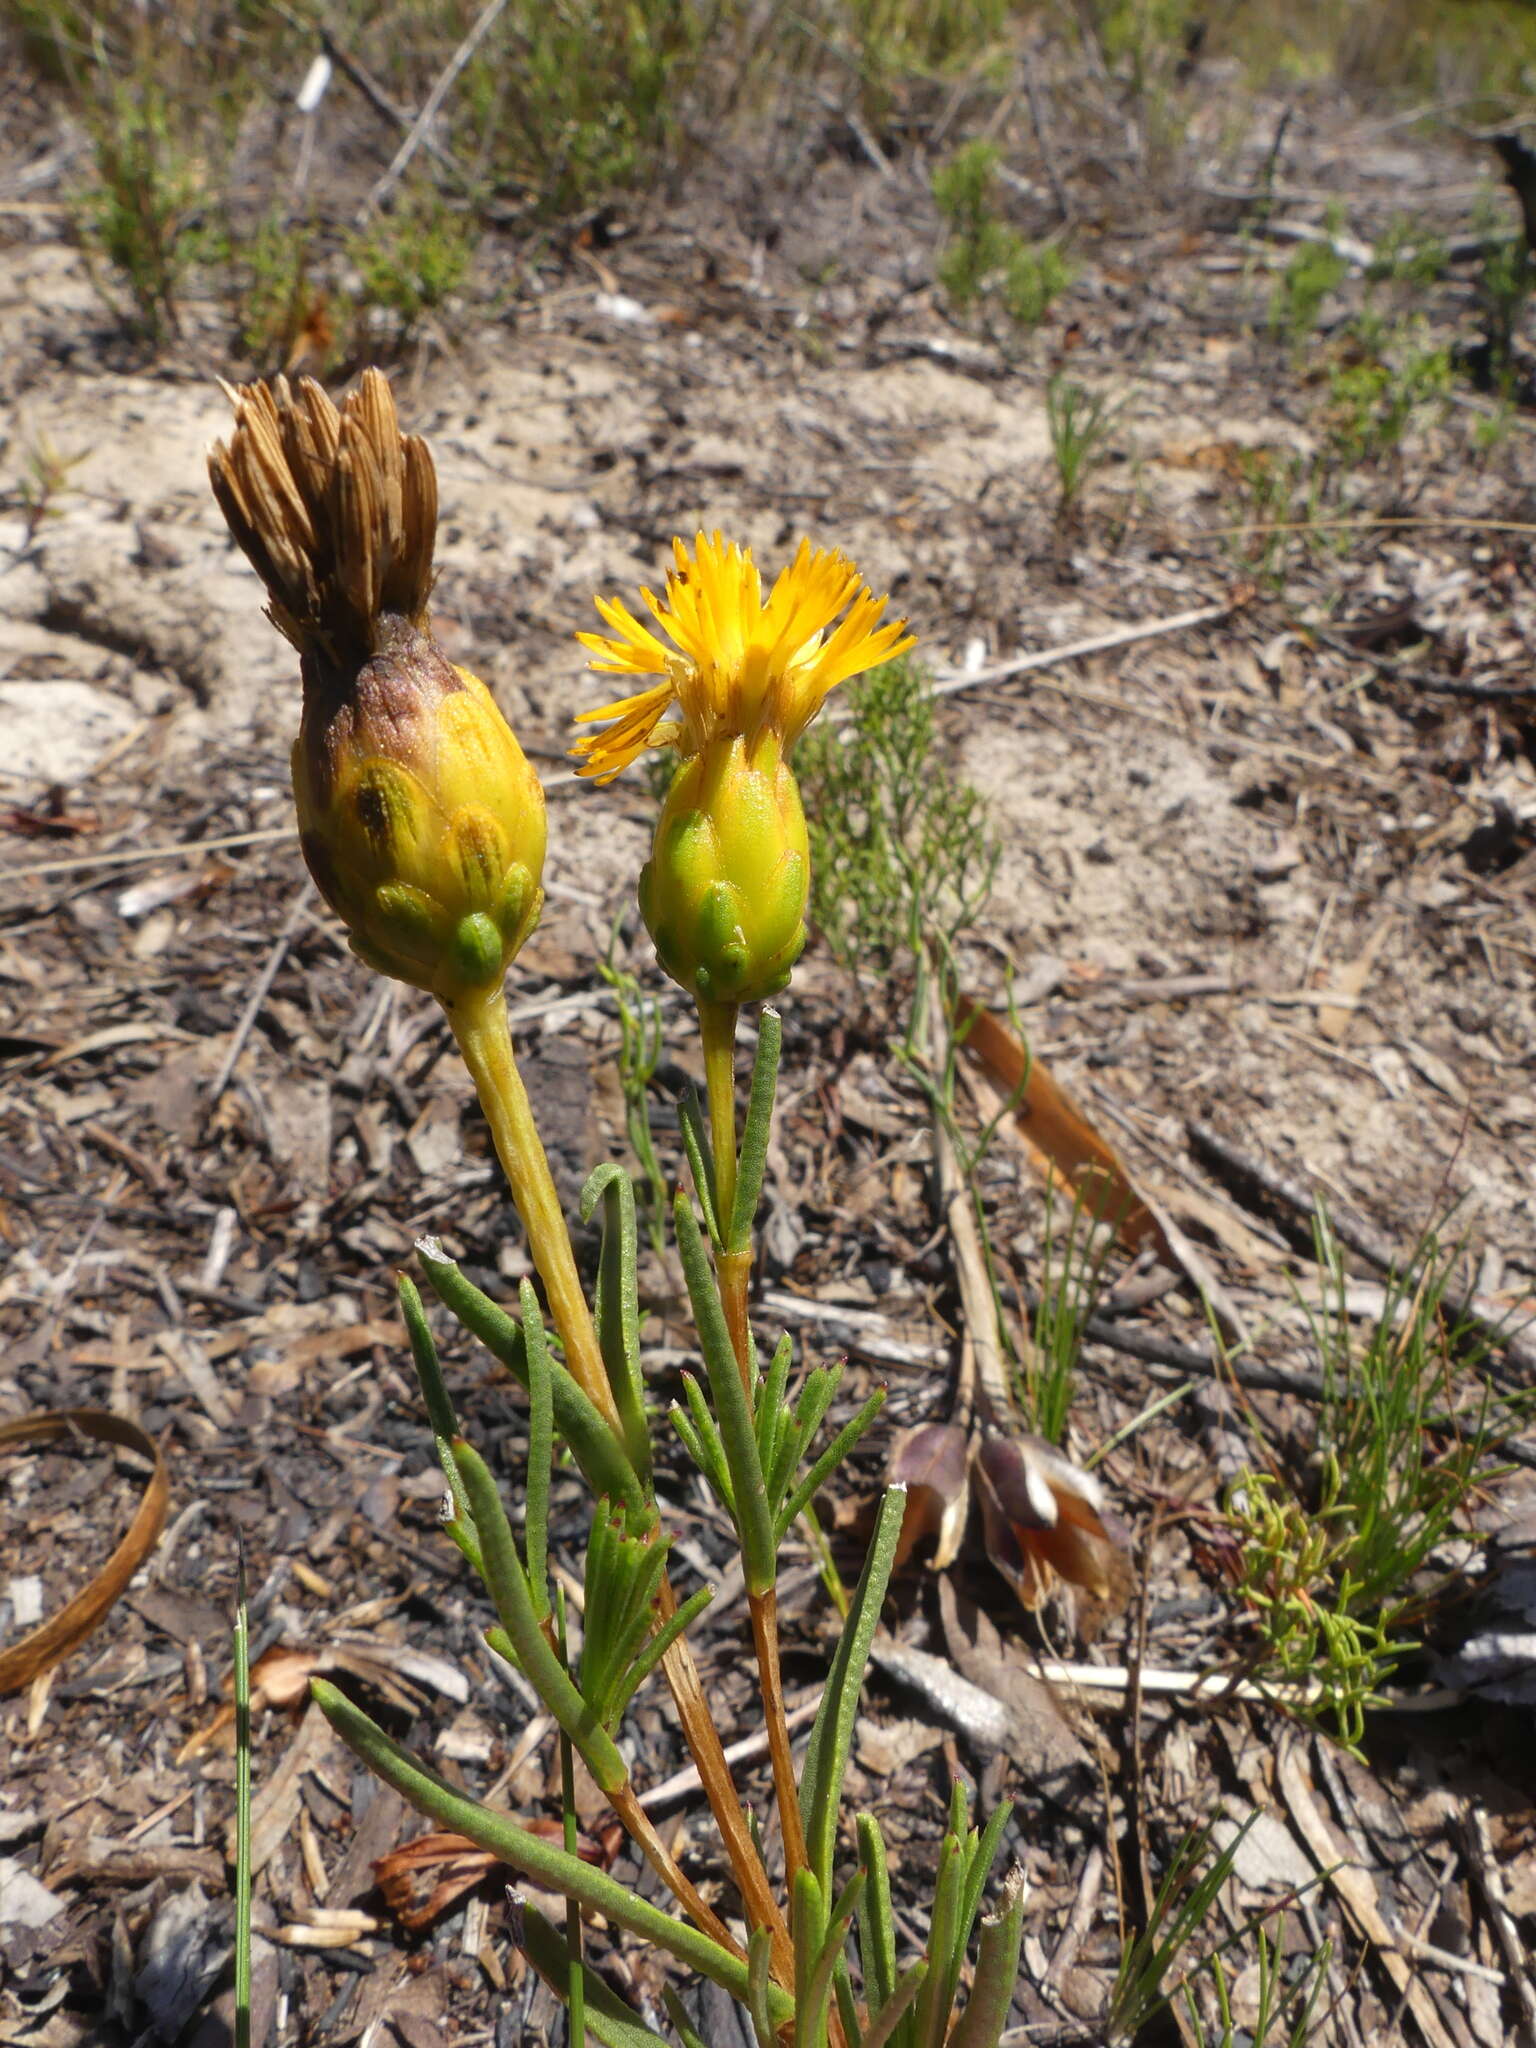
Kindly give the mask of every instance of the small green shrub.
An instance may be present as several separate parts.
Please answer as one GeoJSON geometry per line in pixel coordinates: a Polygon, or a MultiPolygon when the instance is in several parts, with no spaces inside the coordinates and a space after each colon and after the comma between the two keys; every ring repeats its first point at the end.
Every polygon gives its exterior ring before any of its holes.
{"type": "Polygon", "coordinates": [[[1325,299],[1341,285],[1349,273],[1348,261],[1327,241],[1305,241],[1296,248],[1277,282],[1271,298],[1269,317],[1271,331],[1296,347],[1315,331],[1325,299]]]}
{"type": "Polygon", "coordinates": [[[1449,259],[1445,243],[1439,236],[1424,232],[1417,223],[1398,215],[1376,240],[1373,260],[1366,268],[1366,285],[1400,285],[1421,289],[1438,282],[1446,274],[1449,259]]]}
{"type": "MultiPolygon", "coordinates": [[[[228,275],[231,314],[237,351],[262,375],[281,370],[326,296],[311,274],[313,236],[308,224],[289,220],[284,210],[276,207],[247,235],[231,244],[228,275]]],[[[323,360],[309,364],[317,375],[324,366],[323,360]]]]}
{"type": "Polygon", "coordinates": [[[952,77],[961,72],[997,70],[1001,84],[1011,62],[1005,39],[1010,17],[1009,0],[839,0],[829,11],[831,31],[839,43],[850,43],[849,62],[857,77],[863,116],[877,135],[888,130],[909,86],[922,80],[952,77]]]}
{"type": "Polygon", "coordinates": [[[1093,394],[1059,373],[1048,383],[1046,398],[1047,418],[1059,489],[1058,512],[1063,519],[1071,513],[1110,433],[1126,402],[1114,402],[1102,394],[1093,394]]]}
{"type": "Polygon", "coordinates": [[[937,755],[932,695],[919,669],[906,658],[885,664],[849,689],[852,718],[840,728],[824,721],[805,736],[797,755],[812,849],[812,917],[837,959],[845,966],[882,972],[922,951],[930,934],[949,944],[982,913],[996,869],[999,849],[981,797],[937,755]]]}
{"type": "Polygon", "coordinates": [[[1391,453],[1400,446],[1417,412],[1445,397],[1451,385],[1450,352],[1443,348],[1426,349],[1409,345],[1397,363],[1377,358],[1333,368],[1330,374],[1329,452],[1341,469],[1391,453]]]}
{"type": "Polygon", "coordinates": [[[1298,1489],[1274,1470],[1242,1474],[1229,1493],[1226,1513],[1237,1547],[1238,1591],[1255,1629],[1254,1674],[1260,1683],[1282,1683],[1292,1712],[1330,1727],[1347,1746],[1359,1747],[1366,1714],[1386,1680],[1412,1647],[1439,1589],[1413,1583],[1475,1491],[1494,1430],[1486,1384],[1473,1404],[1455,1413],[1451,1368],[1474,1369],[1486,1355],[1485,1340],[1448,1320],[1445,1303],[1453,1261],[1430,1236],[1407,1271],[1388,1282],[1382,1316],[1362,1335],[1350,1315],[1348,1276],[1342,1252],[1323,1213],[1313,1230],[1323,1297],[1309,1317],[1324,1389],[1317,1427],[1318,1469],[1314,1486],[1298,1489]]]}
{"type": "Polygon", "coordinates": [[[361,304],[386,310],[396,317],[398,343],[403,343],[415,329],[423,314],[440,306],[464,283],[478,243],[478,227],[471,217],[450,210],[435,194],[417,188],[403,194],[390,212],[380,215],[348,244],[348,254],[359,272],[361,304]]]}
{"type": "Polygon", "coordinates": [[[1508,238],[1490,233],[1483,243],[1477,293],[1488,351],[1490,380],[1493,388],[1508,396],[1514,388],[1517,372],[1516,341],[1536,277],[1531,256],[1522,235],[1508,238]]]}
{"type": "Polygon", "coordinates": [[[178,303],[187,270],[210,247],[204,212],[209,199],[201,165],[176,130],[168,95],[146,75],[133,80],[113,80],[90,115],[95,181],[79,200],[79,215],[86,244],[106,258],[129,294],[134,322],[149,340],[159,344],[179,331],[178,303]]]}
{"type": "Polygon", "coordinates": [[[522,0],[509,8],[466,69],[461,84],[463,157],[480,164],[492,189],[510,186],[532,196],[545,216],[559,217],[651,180],[681,150],[687,97],[701,56],[720,25],[720,17],[673,0],[565,0],[553,7],[522,0]]]}
{"type": "Polygon", "coordinates": [[[954,308],[964,312],[984,296],[995,293],[1010,317],[1021,326],[1038,326],[1052,303],[1071,281],[1072,271],[1066,256],[1056,243],[1030,244],[995,211],[999,149],[988,141],[976,140],[964,146],[934,172],[932,183],[934,198],[951,231],[938,263],[938,279],[954,308]]]}

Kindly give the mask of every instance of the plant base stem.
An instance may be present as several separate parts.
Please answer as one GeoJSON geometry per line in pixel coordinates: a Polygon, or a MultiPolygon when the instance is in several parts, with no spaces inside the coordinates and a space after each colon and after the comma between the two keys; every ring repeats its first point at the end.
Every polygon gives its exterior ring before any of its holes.
{"type": "MultiPolygon", "coordinates": [[[[679,1714],[692,1757],[725,1848],[751,1926],[767,1926],[773,1939],[773,1975],[788,1988],[794,1984],[793,1952],[785,1916],[774,1895],[752,1835],[686,1639],[680,1636],[663,1656],[661,1664],[679,1714]]],[[[664,1621],[675,1611],[676,1602],[669,1578],[663,1577],[657,1601],[664,1621]]]]}
{"type": "Polygon", "coordinates": [[[742,1948],[670,1854],[638,1800],[632,1784],[606,1795],[616,1815],[657,1875],[677,1899],[698,1928],[735,1955],[744,1959],[742,1948]]]}
{"type": "Polygon", "coordinates": [[[807,1865],[807,1856],[794,1765],[782,1691],[777,1619],[776,1590],[771,1588],[764,1596],[748,1596],[778,1808],[785,1849],[787,1883],[792,1893],[796,1873],[807,1865]]]}

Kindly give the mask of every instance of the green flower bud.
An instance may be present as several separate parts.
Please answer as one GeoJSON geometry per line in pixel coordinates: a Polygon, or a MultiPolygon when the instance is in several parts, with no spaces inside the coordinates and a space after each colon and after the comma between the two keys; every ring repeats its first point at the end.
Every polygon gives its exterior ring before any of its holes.
{"type": "Polygon", "coordinates": [[[741,736],[718,738],[678,766],[656,830],[653,852],[640,880],[640,906],[665,971],[698,1001],[739,1004],[768,998],[783,989],[804,946],[810,851],[798,788],[775,733],[763,734],[750,754],[741,736]]]}
{"type": "Polygon", "coordinates": [[[496,984],[538,921],[546,829],[543,790],[485,685],[467,671],[451,666],[428,637],[401,623],[390,644],[365,665],[340,698],[318,690],[310,697],[292,763],[304,854],[324,897],[347,924],[355,952],[376,970],[430,991],[446,1001],[496,984]]]}
{"type": "Polygon", "coordinates": [[[543,790],[493,699],[477,677],[449,663],[431,636],[429,612],[437,515],[437,479],[426,443],[401,434],[388,380],[370,368],[340,412],[314,381],[250,385],[234,393],[236,420],[231,442],[210,451],[210,480],[232,533],[267,585],[270,618],[300,652],[305,704],[292,773],[304,854],[323,896],[346,923],[355,952],[376,970],[430,991],[446,1004],[494,988],[538,921],[546,832],[543,790]]]}

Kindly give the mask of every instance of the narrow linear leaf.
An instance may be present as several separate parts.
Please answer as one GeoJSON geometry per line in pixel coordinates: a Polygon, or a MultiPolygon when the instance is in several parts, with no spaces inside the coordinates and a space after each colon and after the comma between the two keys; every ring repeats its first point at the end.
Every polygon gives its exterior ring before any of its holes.
{"type": "Polygon", "coordinates": [[[963,1846],[952,1824],[942,1843],[928,1938],[930,1972],[919,1999],[915,2016],[915,2035],[918,2048],[941,2048],[947,2030],[964,1957],[964,1945],[958,1931],[960,1885],[962,1880],[963,1846]]]}
{"type": "Polygon", "coordinates": [[[770,1478],[780,1459],[793,1453],[788,1450],[788,1441],[793,1425],[785,1400],[793,1346],[786,1332],[781,1337],[770,1362],[769,1369],[756,1392],[755,1405],[760,1459],[770,1478]]]}
{"type": "Polygon", "coordinates": [[[959,1905],[958,1938],[962,1954],[969,1943],[991,1868],[1012,1810],[1012,1800],[1004,1799],[994,1811],[970,1852],[962,1883],[959,1905]]]}
{"type": "Polygon", "coordinates": [[[998,1912],[983,1919],[979,1954],[971,1993],[962,2017],[948,2037],[948,2048],[996,2048],[1009,2022],[1018,1976],[1027,1885],[1023,1870],[1015,1866],[1004,1880],[998,1912]]]}
{"type": "Polygon", "coordinates": [[[863,1871],[856,1871],[826,1916],[819,1945],[797,1997],[797,2030],[808,2044],[820,2043],[825,2037],[825,2018],[836,1968],[843,1957],[848,1936],[866,1880],[863,1871]]]}
{"type": "Polygon", "coordinates": [[[397,1298],[406,1327],[415,1368],[434,1435],[450,1442],[460,1434],[454,1409],[446,1388],[435,1343],[418,1290],[410,1277],[402,1273],[397,1276],[397,1298]]]}
{"type": "Polygon", "coordinates": [[[252,1878],[251,1745],[249,1659],[249,1618],[243,1545],[237,1554],[236,1605],[233,1632],[233,1680],[236,1746],[235,1751],[236,1846],[234,1966],[235,2048],[250,2048],[251,2033],[252,1963],[251,1932],[252,1878]]]}
{"type": "Polygon", "coordinates": [[[582,1696],[542,1631],[496,1483],[480,1456],[462,1440],[454,1446],[454,1455],[465,1484],[484,1554],[487,1588],[517,1656],[517,1664],[583,1757],[599,1786],[609,1792],[625,1784],[628,1775],[624,1762],[593,1709],[582,1696]]]}
{"type": "MultiPolygon", "coordinates": [[[[606,2048],[673,2048],[666,2038],[653,2032],[614,1994],[594,1971],[583,1970],[584,2026],[606,2048]]],[[[521,1946],[543,1978],[563,2004],[570,2006],[571,1966],[565,1939],[529,1902],[523,1902],[521,1946]]]]}
{"type": "Polygon", "coordinates": [[[782,1042],[782,1022],[778,1012],[765,1006],[759,1016],[759,1036],[742,1139],[732,1216],[729,1220],[727,1247],[732,1254],[749,1251],[752,1239],[752,1227],[761,1195],[782,1042]]]}
{"type": "Polygon", "coordinates": [[[879,1619],[899,1539],[906,1489],[893,1486],[883,1497],[869,1551],[808,1744],[801,1780],[801,1809],[809,1862],[825,1889],[829,1891],[843,1779],[869,1650],[879,1619]]]}
{"type": "Polygon", "coordinates": [[[674,1642],[713,1599],[714,1588],[707,1585],[696,1590],[674,1613],[640,1653],[623,1688],[620,1710],[626,1705],[633,1694],[651,1673],[674,1642]]]}
{"type": "Polygon", "coordinates": [[[663,1986],[662,1997],[670,2020],[678,2036],[683,2048],[710,2048],[689,2022],[680,2000],[670,1986],[663,1986]]]}
{"type": "MultiPolygon", "coordinates": [[[[595,1493],[622,1501],[638,1513],[645,1505],[645,1492],[620,1440],[563,1364],[551,1358],[551,1384],[555,1425],[595,1493]]],[[[434,1239],[421,1239],[416,1247],[430,1285],[459,1322],[505,1365],[525,1391],[529,1385],[524,1333],[516,1321],[467,1279],[434,1239]]]]}
{"type": "Polygon", "coordinates": [[[768,1928],[760,1927],[753,1931],[749,1941],[748,1994],[746,2002],[759,2048],[778,2048],[777,2034],[774,2022],[773,2003],[774,1986],[771,1978],[772,1938],[768,1928]]]}
{"type": "MultiPolygon", "coordinates": [[[[311,1695],[345,1743],[371,1771],[444,1829],[461,1833],[543,1888],[562,1894],[658,1947],[746,2004],[748,1993],[748,1964],[696,1929],[660,1910],[619,1882],[524,1829],[509,1816],[488,1810],[442,1779],[391,1738],[332,1684],[317,1678],[311,1682],[311,1695]]],[[[765,1994],[771,2022],[776,2026],[791,2017],[791,2000],[770,1983],[765,1994]]]]}
{"type": "Polygon", "coordinates": [[[876,1818],[867,1812],[857,1816],[856,1829],[861,1865],[867,1880],[858,1910],[859,1946],[867,2000],[872,2010],[885,2006],[893,1995],[896,1983],[896,1953],[888,1863],[884,1843],[876,1818]]]}
{"type": "Polygon", "coordinates": [[[703,1109],[696,1091],[690,1087],[680,1100],[678,1106],[679,1126],[694,1183],[695,1191],[710,1240],[717,1249],[723,1247],[718,1219],[711,1148],[708,1140],[703,1109]]]}
{"type": "Polygon", "coordinates": [[[679,1195],[674,1210],[678,1245],[734,1497],[732,1510],[741,1543],[747,1593],[763,1595],[775,1584],[776,1547],[753,1422],[715,1279],[710,1270],[698,1222],[686,1197],[679,1195]]]}
{"type": "Polygon", "coordinates": [[[647,1491],[651,1481],[651,1442],[645,1404],[640,1345],[637,1274],[637,1230],[634,1189],[628,1174],[615,1162],[606,1162],[595,1170],[582,1189],[580,1209],[583,1221],[588,1221],[600,1197],[605,1208],[596,1300],[596,1323],[599,1342],[629,1457],[647,1491]]]}
{"type": "Polygon", "coordinates": [[[734,1513],[734,1493],[724,1450],[716,1423],[697,1378],[691,1372],[683,1372],[682,1385],[688,1411],[686,1432],[682,1412],[674,1403],[671,1413],[679,1434],[706,1478],[727,1510],[734,1513]]]}
{"type": "Polygon", "coordinates": [[[527,1582],[536,1616],[542,1621],[550,1612],[547,1562],[548,1506],[554,1456],[552,1366],[535,1292],[526,1279],[520,1289],[526,1357],[528,1362],[530,1408],[528,1457],[525,1481],[525,1549],[527,1564],[527,1582]]]}
{"type": "Polygon", "coordinates": [[[859,2007],[853,1991],[846,1945],[836,1962],[833,1980],[838,2016],[847,2048],[864,2048],[864,2032],[859,2007]]]}
{"type": "Polygon", "coordinates": [[[880,1388],[871,1395],[860,1410],[828,1444],[796,1486],[780,1510],[777,1522],[777,1534],[780,1541],[798,1515],[803,1511],[826,1480],[865,1434],[886,1400],[886,1389],[880,1388]]]}
{"type": "Polygon", "coordinates": [[[910,2011],[926,1980],[930,1967],[927,1958],[919,1958],[904,1972],[891,1995],[871,2019],[863,2037],[863,2048],[886,2048],[901,2023],[910,2011]]]}

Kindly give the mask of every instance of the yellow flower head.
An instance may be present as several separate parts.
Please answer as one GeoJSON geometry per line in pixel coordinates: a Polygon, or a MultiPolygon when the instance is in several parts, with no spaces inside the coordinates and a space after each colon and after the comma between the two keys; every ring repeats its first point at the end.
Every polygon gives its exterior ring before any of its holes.
{"type": "Polygon", "coordinates": [[[752,753],[760,737],[771,732],[786,753],[833,688],[915,645],[904,621],[879,624],[889,598],[874,596],[847,557],[802,540],[793,562],[779,576],[764,601],[760,574],[749,550],[725,541],[699,533],[692,556],[680,539],[674,541],[674,566],[667,574],[665,600],[644,589],[645,603],[671,647],[616,598],[596,598],[597,609],[613,634],[578,634],[598,671],[660,678],[653,687],[580,715],[580,722],[613,721],[575,745],[581,775],[608,782],[649,747],[676,746],[685,758],[698,755],[713,739],[742,737],[752,753]]]}

